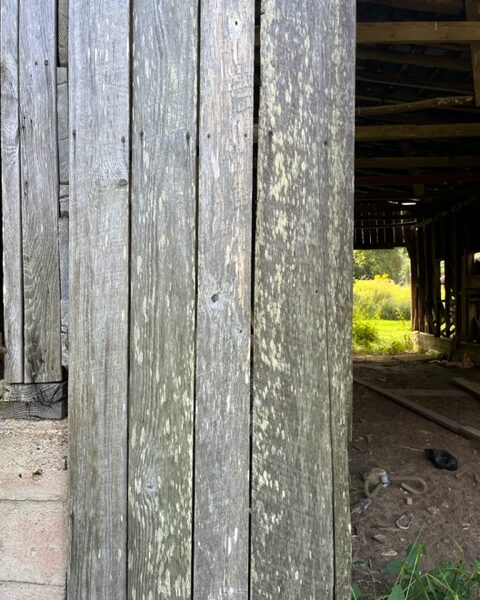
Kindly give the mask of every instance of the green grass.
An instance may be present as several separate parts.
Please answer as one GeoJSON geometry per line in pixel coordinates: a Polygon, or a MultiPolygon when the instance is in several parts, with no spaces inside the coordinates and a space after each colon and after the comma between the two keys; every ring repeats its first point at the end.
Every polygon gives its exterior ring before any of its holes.
{"type": "Polygon", "coordinates": [[[389,590],[379,596],[365,595],[360,584],[355,582],[352,589],[352,600],[477,600],[480,596],[480,562],[470,565],[464,564],[462,560],[446,561],[437,565],[434,569],[427,571],[422,570],[422,558],[426,553],[425,547],[418,541],[407,550],[404,561],[394,561],[386,567],[385,574],[395,576],[395,582],[389,590]]]}
{"type": "Polygon", "coordinates": [[[356,353],[379,354],[393,354],[405,352],[413,349],[410,320],[361,319],[354,319],[354,350],[356,353]],[[367,330],[368,335],[364,335],[367,330]]]}

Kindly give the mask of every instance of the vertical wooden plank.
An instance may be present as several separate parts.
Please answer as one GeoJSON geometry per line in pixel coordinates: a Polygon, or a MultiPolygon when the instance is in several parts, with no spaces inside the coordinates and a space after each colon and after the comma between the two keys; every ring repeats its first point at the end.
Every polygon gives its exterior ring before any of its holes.
{"type": "Polygon", "coordinates": [[[7,352],[5,356],[5,380],[10,383],[23,383],[23,276],[22,253],[19,127],[18,52],[18,0],[3,0],[1,4],[1,23],[0,28],[1,58],[1,161],[3,240],[3,290],[5,341],[7,352]]]}
{"type": "Polygon", "coordinates": [[[353,2],[330,0],[320,3],[311,0],[299,5],[285,0],[271,0],[262,6],[261,39],[262,82],[260,111],[256,265],[255,286],[252,539],[252,599],[349,599],[349,548],[348,483],[346,479],[347,414],[351,391],[351,238],[353,211],[353,68],[355,12],[353,2]]]}
{"type": "Polygon", "coordinates": [[[197,0],[176,1],[136,0],[133,6],[133,47],[132,202],[131,315],[129,425],[129,597],[187,600],[191,593],[193,420],[194,396],[196,217],[196,168],[197,0]]]}
{"type": "Polygon", "coordinates": [[[201,4],[200,111],[199,139],[200,149],[199,182],[197,370],[195,462],[194,565],[194,596],[196,600],[230,598],[247,599],[248,583],[250,388],[251,256],[254,30],[254,0],[203,0],[201,4]]]}
{"type": "MultiPolygon", "coordinates": [[[[327,350],[332,463],[333,475],[334,560],[334,587],[332,597],[336,600],[349,600],[351,593],[351,544],[348,457],[348,442],[351,438],[353,423],[353,395],[352,332],[353,292],[352,287],[353,253],[351,244],[354,210],[355,98],[355,39],[356,19],[355,0],[328,0],[321,3],[314,2],[319,28],[316,34],[313,58],[317,71],[317,87],[322,93],[317,99],[319,103],[320,139],[323,143],[320,153],[319,191],[322,204],[323,267],[325,274],[324,296],[326,311],[327,350]]],[[[313,303],[316,299],[311,295],[308,300],[313,303]]]]}
{"type": "Polygon", "coordinates": [[[75,0],[70,3],[70,58],[69,81],[71,129],[70,168],[70,323],[69,416],[70,424],[69,469],[71,536],[68,587],[68,597],[77,600],[125,600],[127,561],[127,439],[129,256],[129,5],[111,0],[75,0]]]}
{"type": "Polygon", "coordinates": [[[21,0],[19,19],[19,68],[22,216],[24,299],[24,382],[49,382],[61,380],[60,305],[58,236],[58,179],[56,113],[56,1],[32,2],[21,0]]]}

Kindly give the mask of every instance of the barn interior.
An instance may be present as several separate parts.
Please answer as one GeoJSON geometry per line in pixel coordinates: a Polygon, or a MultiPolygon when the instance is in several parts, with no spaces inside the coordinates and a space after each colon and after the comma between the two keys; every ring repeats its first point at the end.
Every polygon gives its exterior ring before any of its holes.
{"type": "Polygon", "coordinates": [[[476,0],[358,0],[357,9],[355,221],[354,248],[363,249],[407,248],[411,261],[412,293],[412,328],[421,354],[374,361],[355,361],[353,441],[350,456],[352,484],[354,561],[358,569],[357,578],[372,589],[382,585],[384,566],[393,559],[401,558],[406,547],[420,536],[429,546],[431,564],[462,551],[464,560],[477,561],[480,530],[475,514],[480,488],[477,447],[480,439],[480,310],[480,205],[478,192],[480,179],[480,3],[476,0]],[[365,508],[364,477],[372,468],[383,468],[391,479],[389,487],[365,508]],[[423,454],[426,448],[447,449],[459,462],[455,472],[437,468],[423,454]]]}

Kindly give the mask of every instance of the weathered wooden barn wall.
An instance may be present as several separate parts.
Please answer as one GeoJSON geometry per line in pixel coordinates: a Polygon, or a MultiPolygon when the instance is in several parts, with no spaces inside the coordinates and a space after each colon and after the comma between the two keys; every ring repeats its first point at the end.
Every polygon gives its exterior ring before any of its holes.
{"type": "Polygon", "coordinates": [[[478,227],[480,216],[480,208],[476,196],[452,209],[441,212],[433,218],[420,220],[417,227],[413,228],[409,236],[408,248],[412,259],[413,329],[419,332],[455,340],[455,344],[451,347],[451,353],[456,353],[455,345],[461,342],[480,343],[480,238],[478,227]]]}
{"type": "Polygon", "coordinates": [[[69,599],[208,598],[303,598],[346,599],[350,597],[346,413],[350,404],[351,249],[353,236],[353,2],[307,0],[301,8],[283,0],[255,4],[254,0],[152,1],[70,0],[68,40],[65,0],[55,9],[23,0],[7,2],[36,35],[17,57],[14,50],[24,34],[13,17],[2,21],[2,43],[12,66],[5,78],[7,127],[2,124],[2,145],[8,158],[4,181],[11,199],[6,215],[13,242],[5,256],[9,280],[6,302],[12,363],[10,382],[61,381],[69,349],[69,435],[70,545],[68,589],[69,599]],[[18,74],[35,76],[36,94],[23,94],[18,74]],[[31,130],[16,136],[24,113],[31,130]],[[70,236],[69,265],[62,249],[70,236]],[[260,86],[260,105],[256,105],[255,82],[260,86]]]}
{"type": "MultiPolygon", "coordinates": [[[[68,361],[68,133],[67,69],[59,60],[59,35],[66,38],[65,22],[61,26],[56,14],[62,10],[54,0],[43,3],[9,0],[2,4],[1,39],[2,48],[1,139],[4,299],[4,330],[6,348],[4,376],[7,386],[6,396],[16,400],[47,404],[51,396],[66,388],[62,385],[68,361]]],[[[57,408],[58,416],[64,414],[65,396],[57,408]]],[[[53,416],[47,408],[45,416],[53,416]]]]}

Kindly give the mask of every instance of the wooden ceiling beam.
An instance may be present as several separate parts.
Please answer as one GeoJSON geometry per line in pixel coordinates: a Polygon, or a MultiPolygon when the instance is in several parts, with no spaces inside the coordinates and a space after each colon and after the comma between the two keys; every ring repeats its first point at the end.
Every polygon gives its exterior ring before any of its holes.
{"type": "Polygon", "coordinates": [[[377,84],[385,86],[393,86],[409,88],[431,90],[456,94],[473,94],[473,84],[455,83],[448,81],[434,81],[408,77],[398,77],[385,73],[373,73],[366,71],[357,71],[356,77],[357,81],[377,84]]]}
{"type": "Polygon", "coordinates": [[[440,68],[463,72],[471,72],[471,65],[467,60],[454,59],[446,57],[436,57],[411,53],[392,52],[381,50],[377,50],[366,48],[360,46],[357,50],[357,59],[364,60],[369,60],[397,64],[405,64],[434,69],[440,68]]]}
{"type": "Polygon", "coordinates": [[[362,4],[366,3],[378,5],[383,5],[401,9],[425,12],[431,12],[448,15],[458,15],[462,13],[463,9],[463,4],[462,0],[359,0],[362,4]]]}
{"type": "MultiPolygon", "coordinates": [[[[354,178],[356,185],[403,186],[408,186],[420,184],[436,184],[474,182],[480,182],[480,172],[465,172],[445,173],[442,172],[438,173],[422,173],[410,175],[400,175],[362,176],[354,178]]],[[[417,193],[412,194],[416,197],[417,193]]]]}
{"type": "Polygon", "coordinates": [[[360,107],[356,109],[355,116],[377,116],[404,113],[433,109],[440,109],[456,107],[474,106],[474,96],[452,96],[450,97],[434,98],[412,102],[368,107],[360,107]]]}
{"type": "Polygon", "coordinates": [[[437,139],[480,137],[480,123],[463,123],[459,124],[416,125],[380,125],[358,126],[356,129],[356,142],[370,142],[394,140],[437,139]]]}
{"type": "Polygon", "coordinates": [[[462,156],[400,157],[356,157],[355,162],[356,168],[363,169],[404,169],[427,168],[450,168],[473,167],[480,167],[480,156],[473,156],[462,156]]]}
{"type": "Polygon", "coordinates": [[[424,22],[410,21],[402,21],[400,22],[370,22],[357,24],[357,44],[435,44],[439,43],[468,44],[472,42],[480,41],[480,22],[466,21],[449,22],[445,21],[424,22]]]}

